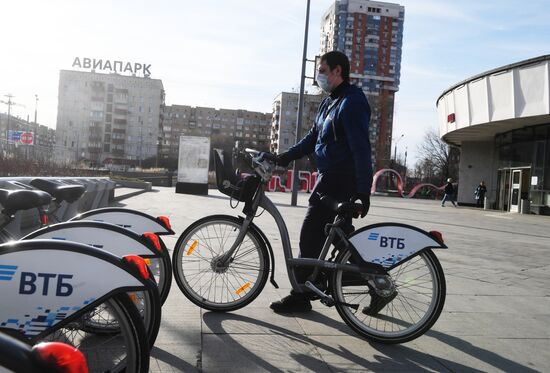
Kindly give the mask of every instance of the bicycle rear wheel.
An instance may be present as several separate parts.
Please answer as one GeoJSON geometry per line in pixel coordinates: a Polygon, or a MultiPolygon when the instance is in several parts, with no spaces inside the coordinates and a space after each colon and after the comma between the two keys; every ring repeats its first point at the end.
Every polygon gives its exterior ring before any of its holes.
{"type": "Polygon", "coordinates": [[[244,307],[257,297],[266,283],[269,271],[269,258],[267,249],[263,241],[256,232],[250,229],[246,233],[244,239],[235,252],[228,266],[216,267],[216,260],[231,247],[239,233],[241,221],[234,217],[222,215],[216,215],[201,219],[191,225],[178,239],[173,256],[173,270],[176,281],[183,294],[193,303],[203,308],[214,311],[231,311],[244,307]]]}
{"type": "Polygon", "coordinates": [[[172,280],[172,266],[169,252],[162,243],[163,247],[160,258],[147,258],[146,260],[150,269],[153,274],[158,285],[161,305],[165,302],[167,298],[170,291],[172,280]]]}
{"type": "MultiPolygon", "coordinates": [[[[334,271],[332,278],[332,289],[338,312],[345,322],[357,333],[368,339],[383,343],[403,343],[419,337],[429,329],[435,323],[443,309],[446,293],[446,285],[443,271],[439,262],[431,250],[425,250],[417,256],[392,269],[389,274],[396,287],[396,295],[386,304],[380,301],[380,296],[375,295],[374,290],[369,288],[365,281],[342,281],[346,276],[346,272],[342,270],[334,271]],[[358,309],[343,305],[342,303],[358,305],[358,309]],[[382,304],[381,310],[376,310],[382,304]]],[[[350,264],[351,251],[345,249],[339,253],[335,263],[350,264]]]]}
{"type": "Polygon", "coordinates": [[[97,308],[96,317],[102,319],[106,323],[115,323],[118,331],[111,333],[93,333],[86,330],[85,323],[82,319],[73,321],[54,331],[38,342],[47,341],[56,341],[69,344],[77,348],[85,355],[90,372],[126,372],[147,373],[149,368],[149,347],[144,326],[138,311],[132,302],[126,294],[119,294],[110,298],[97,308]]]}
{"type": "MultiPolygon", "coordinates": [[[[157,289],[150,291],[143,291],[127,293],[130,299],[138,311],[145,329],[150,348],[152,348],[156,339],[160,327],[161,317],[161,308],[158,295],[153,293],[157,289]]],[[[88,332],[98,334],[115,334],[121,331],[116,319],[104,318],[105,308],[109,305],[102,304],[83,316],[82,321],[82,329],[88,332]]]]}

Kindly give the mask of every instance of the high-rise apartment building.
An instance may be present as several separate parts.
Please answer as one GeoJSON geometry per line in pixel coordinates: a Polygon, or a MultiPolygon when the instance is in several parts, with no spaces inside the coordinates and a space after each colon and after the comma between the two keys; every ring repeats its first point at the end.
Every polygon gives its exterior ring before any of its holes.
{"type": "MultiPolygon", "coordinates": [[[[273,105],[273,112],[271,124],[271,142],[270,151],[278,154],[286,151],[295,143],[297,122],[298,101],[299,97],[298,93],[282,92],[275,98],[273,105]]],[[[309,130],[314,122],[317,110],[322,100],[325,96],[321,94],[304,94],[304,104],[302,120],[302,132],[298,138],[302,138],[309,130]]]]}
{"type": "Polygon", "coordinates": [[[128,76],[117,74],[103,74],[92,72],[61,70],[60,74],[56,139],[56,160],[61,163],[68,163],[84,161],[93,165],[110,164],[116,166],[137,166],[141,160],[157,156],[157,146],[161,116],[161,110],[164,105],[164,91],[162,81],[145,77],[128,76]]]}
{"type": "Polygon", "coordinates": [[[372,110],[370,128],[370,138],[373,149],[373,164],[376,169],[388,166],[391,155],[391,141],[395,93],[399,87],[404,15],[404,7],[397,4],[364,0],[337,0],[325,13],[321,22],[321,54],[335,50],[344,52],[350,60],[350,77],[352,83],[363,89],[369,101],[372,110]]]}
{"type": "Polygon", "coordinates": [[[178,158],[179,146],[179,139],[181,135],[210,137],[212,146],[230,149],[234,146],[235,141],[240,141],[242,145],[266,151],[269,149],[269,141],[271,118],[271,113],[253,112],[245,110],[218,109],[205,107],[194,107],[182,105],[164,106],[163,115],[163,121],[161,126],[159,154],[161,159],[178,158]]]}

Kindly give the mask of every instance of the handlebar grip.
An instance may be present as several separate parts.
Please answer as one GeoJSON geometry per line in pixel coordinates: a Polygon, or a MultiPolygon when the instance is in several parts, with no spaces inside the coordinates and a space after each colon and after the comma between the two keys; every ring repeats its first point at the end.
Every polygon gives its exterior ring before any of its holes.
{"type": "Polygon", "coordinates": [[[262,153],[262,158],[272,162],[277,164],[278,158],[275,154],[269,152],[266,152],[262,153]]]}

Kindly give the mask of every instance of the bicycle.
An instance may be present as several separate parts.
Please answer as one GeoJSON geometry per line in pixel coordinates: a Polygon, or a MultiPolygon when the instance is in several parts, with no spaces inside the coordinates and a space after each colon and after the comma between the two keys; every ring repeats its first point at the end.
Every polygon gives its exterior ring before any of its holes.
{"type": "MultiPolygon", "coordinates": [[[[138,255],[144,258],[150,269],[155,267],[152,259],[158,258],[161,249],[157,236],[151,233],[146,233],[141,236],[136,233],[112,224],[90,221],[75,221],[46,226],[35,231],[21,238],[21,240],[51,239],[76,242],[105,250],[119,257],[130,255],[138,255]]],[[[8,232],[2,229],[16,212],[25,209],[36,208],[40,210],[47,199],[43,192],[32,190],[24,190],[8,191],[0,189],[0,203],[7,206],[2,212],[5,221],[0,227],[0,243],[12,240],[8,232]]],[[[138,309],[143,320],[151,349],[154,344],[160,327],[161,315],[161,305],[157,288],[152,292],[136,292],[129,295],[138,309]]],[[[101,333],[109,333],[116,329],[117,325],[100,322],[91,315],[86,321],[85,325],[90,332],[101,333]]]]}
{"type": "MultiPolygon", "coordinates": [[[[142,235],[148,235],[151,239],[160,244],[159,259],[149,258],[150,266],[157,281],[159,288],[161,304],[165,303],[172,284],[171,259],[167,248],[160,235],[171,235],[176,233],[171,229],[170,220],[165,216],[154,217],[136,210],[109,207],[91,210],[72,217],[69,221],[89,220],[114,224],[142,235]],[[151,237],[150,234],[156,234],[156,238],[151,237]]],[[[81,185],[62,184],[46,179],[37,178],[30,181],[31,186],[46,192],[52,196],[51,206],[47,211],[39,210],[43,227],[50,220],[61,224],[61,220],[55,212],[63,210],[66,205],[74,204],[85,193],[85,187],[81,185]]]]}
{"type": "Polygon", "coordinates": [[[0,331],[31,346],[41,342],[63,342],[77,348],[85,355],[90,372],[147,372],[149,365],[149,348],[143,322],[136,308],[127,293],[141,291],[156,292],[156,285],[150,276],[144,260],[137,256],[117,257],[105,251],[77,243],[52,240],[15,241],[0,245],[0,299],[6,300],[0,306],[0,331]],[[89,315],[116,323],[118,327],[117,332],[105,334],[90,333],[84,326],[89,315]]]}
{"type": "Polygon", "coordinates": [[[446,292],[444,273],[432,249],[447,248],[440,233],[435,231],[427,232],[413,226],[396,223],[383,223],[366,226],[348,235],[344,231],[346,220],[359,216],[363,205],[349,202],[338,203],[325,196],[320,200],[337,213],[335,220],[325,228],[326,240],[318,258],[293,258],[289,235],[281,213],[263,192],[277,165],[274,155],[250,149],[238,153],[249,161],[254,173],[240,182],[233,173],[231,164],[220,150],[215,149],[214,156],[218,190],[234,199],[244,202],[243,216],[215,215],[203,218],[190,225],[177,240],[173,255],[173,270],[178,287],[189,300],[200,307],[213,311],[232,311],[246,306],[260,294],[271,270],[270,281],[275,288],[273,250],[267,237],[253,222],[260,206],[274,218],[279,231],[290,283],[295,292],[311,294],[311,297],[330,307],[335,306],[345,323],[362,337],[382,343],[402,343],[420,337],[436,322],[443,309],[446,292]],[[303,265],[314,270],[305,283],[298,283],[295,270],[303,265]],[[321,272],[327,273],[329,279],[324,290],[321,272]]]}
{"type": "Polygon", "coordinates": [[[77,349],[64,343],[56,342],[41,343],[32,347],[16,339],[0,332],[0,368],[3,367],[14,373],[62,373],[73,372],[88,373],[88,367],[84,355],[77,349]]]}

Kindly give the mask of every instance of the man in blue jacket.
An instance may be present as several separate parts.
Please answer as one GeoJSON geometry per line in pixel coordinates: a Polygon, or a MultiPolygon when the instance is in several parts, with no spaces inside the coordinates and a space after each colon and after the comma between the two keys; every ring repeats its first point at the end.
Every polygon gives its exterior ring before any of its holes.
{"type": "MultiPolygon", "coordinates": [[[[338,201],[353,201],[360,200],[363,206],[363,213],[360,217],[365,217],[370,205],[370,192],[372,181],[371,147],[369,137],[370,107],[363,91],[349,82],[350,65],[347,56],[341,52],[334,51],[323,54],[318,70],[317,81],[320,87],[331,95],[322,101],[318,109],[314,125],[303,139],[284,153],[278,155],[278,164],[286,167],[292,161],[314,153],[319,173],[316,184],[309,200],[309,206],[300,232],[300,257],[315,258],[319,256],[325,240],[324,228],[327,223],[333,223],[336,214],[330,209],[320,203],[319,194],[329,196],[338,201]]],[[[292,292],[289,296],[271,304],[271,308],[276,312],[302,312],[312,310],[308,295],[292,292]]],[[[311,271],[305,268],[297,268],[297,281],[304,284],[311,271]]]]}

